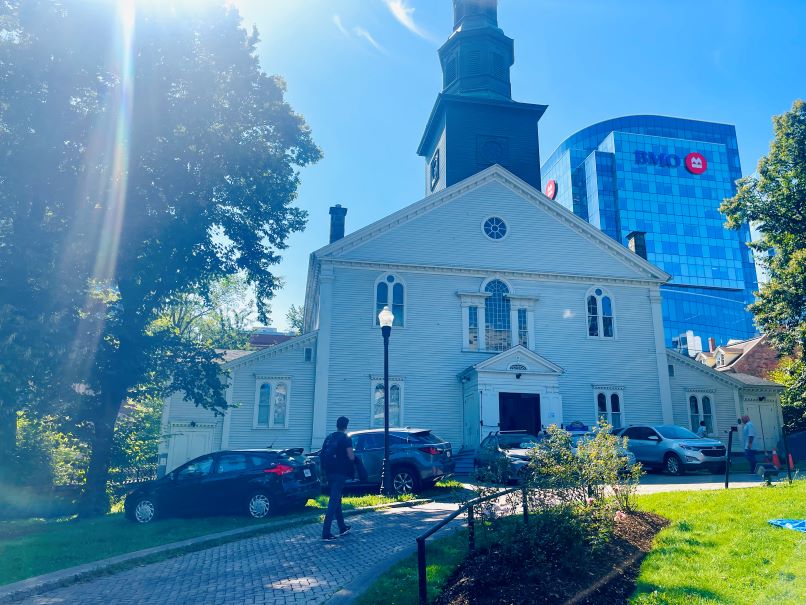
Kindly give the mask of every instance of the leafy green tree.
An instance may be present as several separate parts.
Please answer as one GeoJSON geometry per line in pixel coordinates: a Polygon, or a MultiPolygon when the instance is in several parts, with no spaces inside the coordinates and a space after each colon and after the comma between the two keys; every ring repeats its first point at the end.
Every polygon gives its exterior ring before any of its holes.
{"type": "Polygon", "coordinates": [[[289,330],[300,336],[303,332],[304,318],[304,307],[301,305],[292,305],[289,308],[286,314],[286,319],[288,323],[289,330]]]}
{"type": "Polygon", "coordinates": [[[774,381],[787,386],[781,397],[781,402],[785,431],[790,434],[806,430],[806,368],[803,361],[787,357],[781,360],[777,368],[770,373],[769,378],[774,381]]]}
{"type": "Polygon", "coordinates": [[[757,173],[740,180],[737,195],[722,202],[721,211],[728,217],[728,227],[737,228],[743,223],[750,222],[757,224],[762,234],[761,240],[752,244],[769,275],[769,282],[762,286],[756,301],[750,307],[760,328],[780,351],[793,357],[796,362],[786,370],[790,377],[790,389],[801,389],[787,394],[790,404],[802,410],[796,416],[805,413],[803,386],[806,382],[804,355],[806,348],[806,102],[797,99],[790,111],[773,118],[775,136],[768,154],[759,161],[757,173]]]}
{"type": "Polygon", "coordinates": [[[299,180],[298,169],[321,157],[304,121],[284,100],[285,83],[262,72],[256,55],[257,32],[243,30],[238,12],[226,2],[183,3],[180,10],[157,3],[89,3],[82,0],[6,0],[0,7],[4,33],[0,38],[0,126],[5,136],[1,172],[4,200],[12,200],[13,211],[0,210],[0,230],[17,233],[5,256],[29,261],[43,243],[42,263],[55,269],[44,277],[37,293],[48,292],[47,278],[59,275],[69,296],[50,298],[57,310],[76,320],[68,352],[59,359],[73,360],[81,408],[74,421],[87,428],[91,454],[80,514],[88,517],[108,510],[106,487],[115,425],[123,402],[179,389],[195,402],[213,409],[226,408],[218,358],[211,347],[159,323],[163,311],[181,295],[193,294],[210,301],[212,283],[241,272],[254,288],[259,321],[264,321],[278,281],[271,272],[290,234],[305,227],[306,213],[293,205],[299,180]],[[46,226],[52,222],[56,237],[49,242],[46,226]]]}
{"type": "Polygon", "coordinates": [[[184,339],[189,339],[219,349],[246,349],[249,344],[250,328],[254,323],[257,315],[254,291],[242,273],[216,280],[209,288],[209,295],[205,297],[195,293],[180,293],[170,301],[161,318],[155,324],[175,330],[184,339]]]}

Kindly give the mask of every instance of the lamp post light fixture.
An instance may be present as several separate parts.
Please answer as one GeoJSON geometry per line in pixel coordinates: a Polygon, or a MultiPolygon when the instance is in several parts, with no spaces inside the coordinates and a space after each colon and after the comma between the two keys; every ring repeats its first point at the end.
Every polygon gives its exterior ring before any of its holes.
{"type": "Polygon", "coordinates": [[[389,394],[388,347],[391,330],[394,320],[394,316],[388,306],[384,306],[378,316],[384,343],[384,454],[381,477],[381,494],[388,496],[392,495],[392,491],[389,458],[390,454],[389,445],[389,394]]]}

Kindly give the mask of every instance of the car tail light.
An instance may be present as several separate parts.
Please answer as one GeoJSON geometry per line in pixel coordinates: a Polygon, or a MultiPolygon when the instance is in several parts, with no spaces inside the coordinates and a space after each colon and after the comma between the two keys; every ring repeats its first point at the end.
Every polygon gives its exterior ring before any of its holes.
{"type": "Polygon", "coordinates": [[[440,450],[434,447],[422,447],[424,448],[419,448],[420,451],[427,454],[433,455],[437,455],[441,453],[440,450]]]}
{"type": "Polygon", "coordinates": [[[267,468],[262,472],[271,474],[282,475],[290,473],[294,471],[293,467],[286,465],[282,464],[278,464],[271,468],[267,468]]]}

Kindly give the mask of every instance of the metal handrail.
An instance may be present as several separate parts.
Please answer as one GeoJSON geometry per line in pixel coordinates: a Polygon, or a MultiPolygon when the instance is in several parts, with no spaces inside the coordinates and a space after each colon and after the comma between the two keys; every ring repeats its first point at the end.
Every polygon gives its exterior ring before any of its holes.
{"type": "Polygon", "coordinates": [[[518,491],[522,492],[524,524],[528,524],[528,488],[524,485],[519,487],[510,488],[485,496],[475,498],[467,502],[416,538],[417,548],[419,601],[420,605],[427,605],[427,588],[425,540],[447,525],[466,510],[468,514],[468,548],[471,553],[475,550],[475,520],[474,507],[484,502],[498,498],[518,491]]]}

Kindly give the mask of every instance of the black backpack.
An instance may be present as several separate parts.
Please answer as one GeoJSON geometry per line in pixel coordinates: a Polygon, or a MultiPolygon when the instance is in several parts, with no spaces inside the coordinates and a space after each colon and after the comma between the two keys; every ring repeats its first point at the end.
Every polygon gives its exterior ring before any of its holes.
{"type": "Polygon", "coordinates": [[[319,454],[321,467],[324,472],[333,472],[338,470],[339,466],[338,444],[339,440],[336,433],[331,433],[324,441],[319,454]]]}

